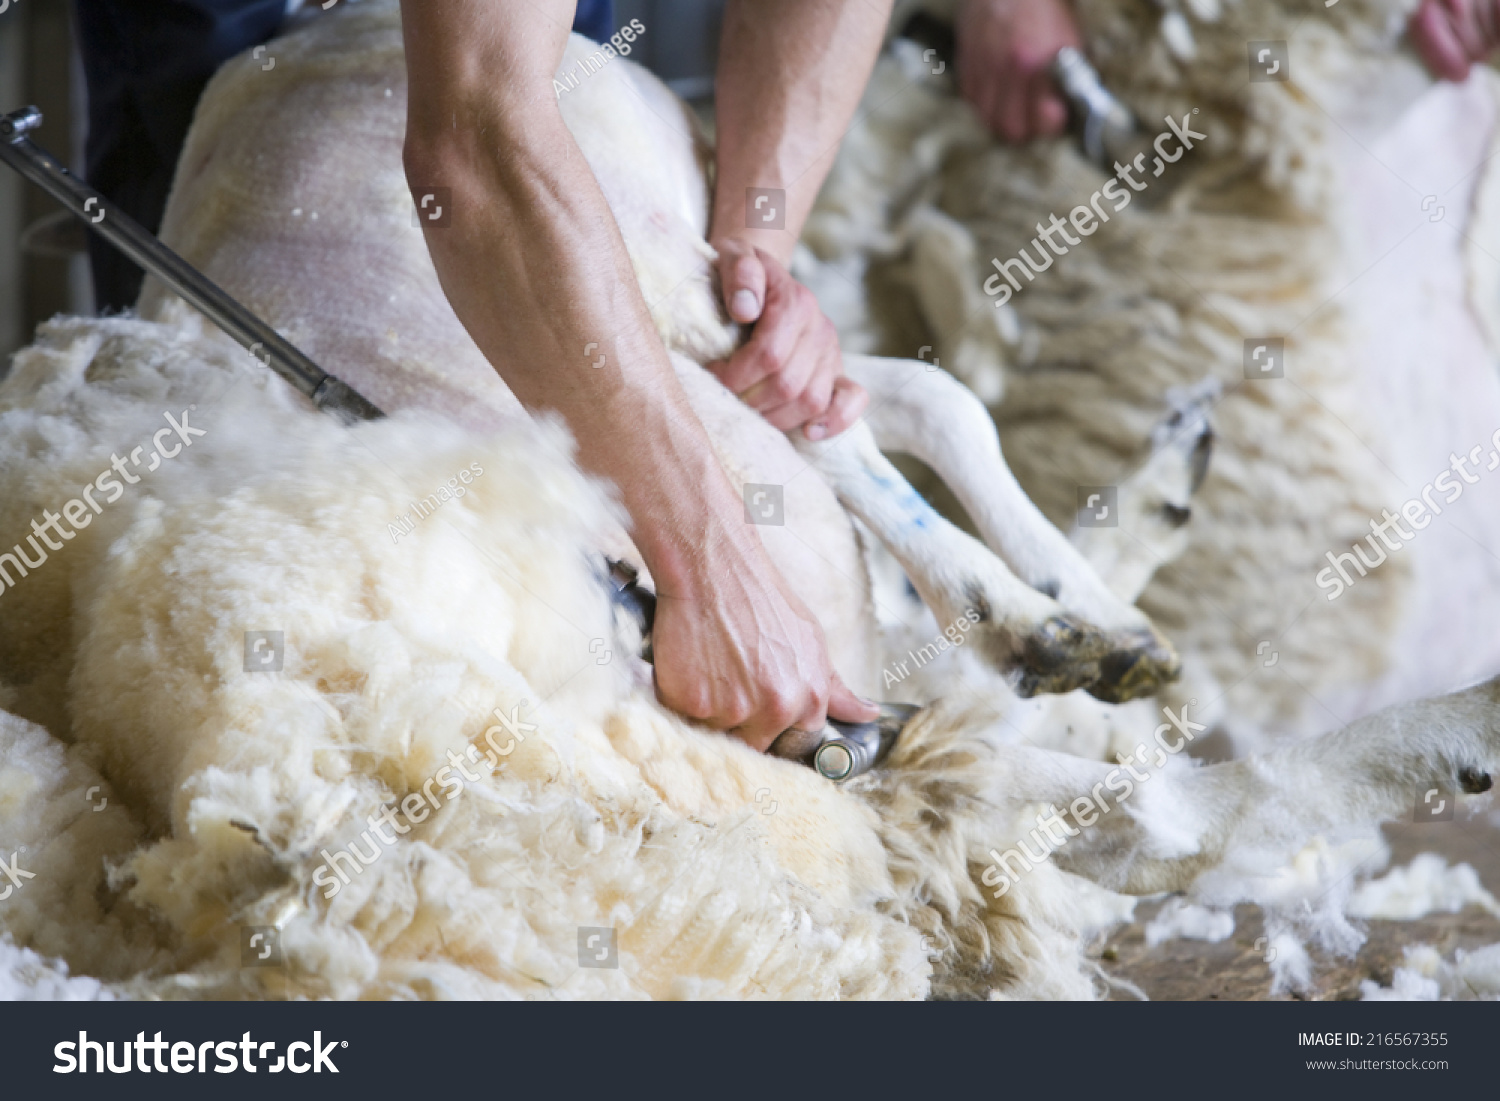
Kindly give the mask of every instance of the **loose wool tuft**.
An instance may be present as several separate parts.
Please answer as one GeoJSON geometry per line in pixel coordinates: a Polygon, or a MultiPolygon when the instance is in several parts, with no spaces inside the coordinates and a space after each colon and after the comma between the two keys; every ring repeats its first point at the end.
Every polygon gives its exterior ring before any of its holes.
{"type": "Polygon", "coordinates": [[[1472,951],[1456,950],[1452,960],[1444,960],[1438,950],[1428,945],[1408,946],[1404,951],[1404,965],[1396,968],[1390,989],[1372,980],[1361,981],[1362,1000],[1373,1001],[1500,1000],[1500,943],[1472,951]]]}

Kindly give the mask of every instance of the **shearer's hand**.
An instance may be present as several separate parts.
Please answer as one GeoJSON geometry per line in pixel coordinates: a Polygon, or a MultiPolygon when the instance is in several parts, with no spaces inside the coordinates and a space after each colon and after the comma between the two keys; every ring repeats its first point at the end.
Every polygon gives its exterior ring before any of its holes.
{"type": "Polygon", "coordinates": [[[960,90],[994,134],[1012,143],[1060,134],[1067,123],[1067,106],[1051,75],[1051,65],[1058,50],[1065,46],[1082,47],[1080,34],[1066,0],[962,0],[955,26],[957,72],[960,90]]]}
{"type": "Polygon", "coordinates": [[[658,598],[652,641],[657,696],[671,710],[732,734],[762,752],[787,728],[822,731],[828,716],[852,722],[872,722],[880,712],[848,690],[830,664],[821,627],[811,613],[788,588],[741,513],[717,523],[700,519],[702,544],[689,559],[677,559],[671,571],[655,571],[658,598]]]}
{"type": "Polygon", "coordinates": [[[834,325],[822,312],[812,292],[797,282],[770,253],[731,237],[714,243],[720,254],[719,268],[725,303],[734,321],[755,325],[750,339],[727,359],[708,364],[709,371],[774,426],[786,432],[801,427],[809,440],[817,441],[840,434],[857,420],[869,402],[865,389],[843,375],[842,358],[834,325]]]}
{"type": "Polygon", "coordinates": [[[1408,24],[1408,33],[1416,49],[1435,76],[1452,81],[1461,81],[1467,78],[1471,64],[1486,57],[1500,44],[1500,17],[1495,0],[1423,0],[1408,24]]]}

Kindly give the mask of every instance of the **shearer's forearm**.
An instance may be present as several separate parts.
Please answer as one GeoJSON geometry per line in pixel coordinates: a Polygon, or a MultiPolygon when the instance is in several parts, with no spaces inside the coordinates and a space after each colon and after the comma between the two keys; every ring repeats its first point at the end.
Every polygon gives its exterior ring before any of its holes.
{"type": "Polygon", "coordinates": [[[885,31],[892,0],[730,0],[725,12],[716,90],[718,141],[716,193],[711,240],[737,236],[787,262],[865,87],[885,31]],[[746,228],[746,190],[752,187],[785,189],[787,206],[784,230],[746,228]]]}
{"type": "Polygon", "coordinates": [[[560,53],[567,32],[542,27],[539,42],[514,41],[476,61],[449,40],[427,51],[407,19],[410,89],[405,154],[408,178],[416,185],[450,187],[453,213],[449,227],[427,229],[427,242],[445,294],[479,347],[527,409],[560,412],[578,441],[581,464],[615,482],[633,519],[636,542],[658,582],[692,584],[686,548],[713,540],[716,518],[737,521],[742,508],[681,388],[649,317],[616,224],[584,157],[563,122],[551,89],[552,67],[516,54],[560,53]],[[485,77],[499,65],[512,65],[506,82],[485,77]]]}

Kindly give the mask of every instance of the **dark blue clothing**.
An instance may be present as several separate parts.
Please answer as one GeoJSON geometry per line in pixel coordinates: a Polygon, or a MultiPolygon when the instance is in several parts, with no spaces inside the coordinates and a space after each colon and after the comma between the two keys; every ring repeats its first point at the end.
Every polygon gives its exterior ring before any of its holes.
{"type": "Polygon", "coordinates": [[[573,27],[574,31],[582,34],[598,42],[603,42],[614,33],[613,14],[613,0],[578,0],[573,27]]]}
{"type": "MultiPolygon", "coordinates": [[[[153,233],[159,229],[173,175],[198,99],[212,74],[228,59],[273,37],[283,24],[287,0],[76,0],[76,27],[88,89],[88,129],[85,172],[89,182],[153,233]]],[[[140,269],[95,234],[88,235],[96,304],[101,313],[133,307],[144,276],[140,269]]],[[[600,42],[612,33],[613,0],[578,0],[574,29],[600,42]]]]}

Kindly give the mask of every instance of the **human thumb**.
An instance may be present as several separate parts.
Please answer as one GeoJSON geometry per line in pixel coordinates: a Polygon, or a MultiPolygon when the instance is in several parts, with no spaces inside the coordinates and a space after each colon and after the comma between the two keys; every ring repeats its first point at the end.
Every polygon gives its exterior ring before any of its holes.
{"type": "Polygon", "coordinates": [[[750,324],[759,319],[763,311],[766,286],[766,271],[754,249],[738,242],[728,242],[720,246],[720,274],[725,304],[732,319],[741,324],[750,324]]]}
{"type": "Polygon", "coordinates": [[[830,690],[827,709],[829,717],[845,722],[856,723],[872,722],[879,718],[880,713],[878,708],[873,702],[865,700],[857,695],[845,685],[837,673],[832,673],[830,683],[830,690]]]}

